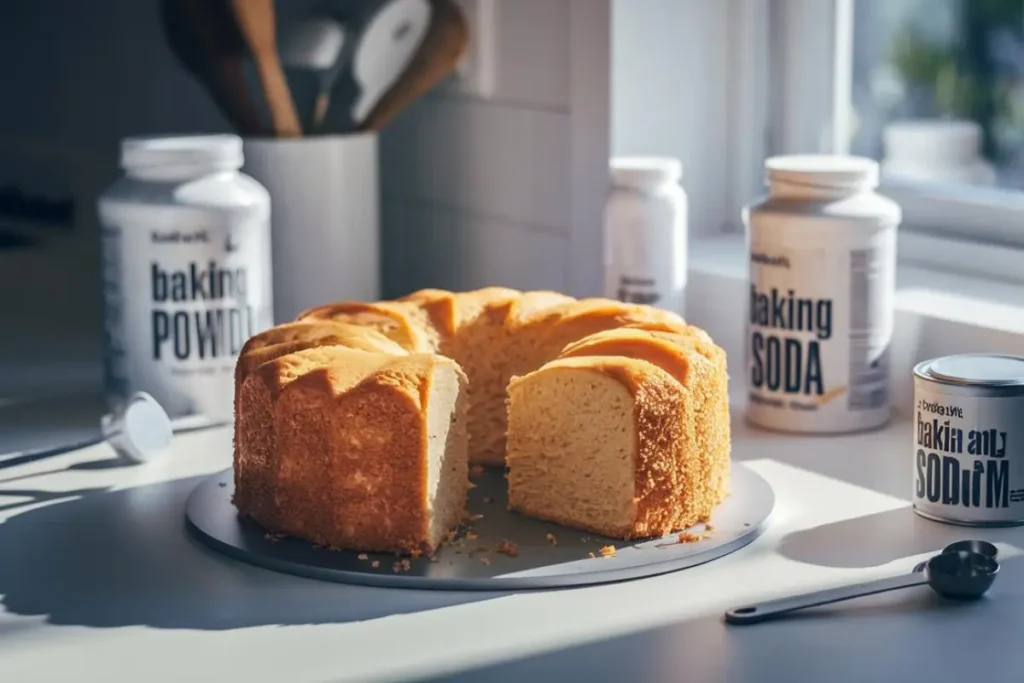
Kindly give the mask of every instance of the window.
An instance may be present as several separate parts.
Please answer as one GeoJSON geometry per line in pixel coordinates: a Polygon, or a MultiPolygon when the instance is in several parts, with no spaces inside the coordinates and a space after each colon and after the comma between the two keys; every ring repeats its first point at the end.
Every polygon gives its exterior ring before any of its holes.
{"type": "MultiPolygon", "coordinates": [[[[1024,0],[770,0],[769,39],[774,101],[769,114],[772,152],[840,151],[873,157],[882,164],[883,190],[902,205],[908,231],[977,243],[1024,248],[1024,0]]],[[[1024,259],[1016,270],[1024,272],[1024,259]]]]}

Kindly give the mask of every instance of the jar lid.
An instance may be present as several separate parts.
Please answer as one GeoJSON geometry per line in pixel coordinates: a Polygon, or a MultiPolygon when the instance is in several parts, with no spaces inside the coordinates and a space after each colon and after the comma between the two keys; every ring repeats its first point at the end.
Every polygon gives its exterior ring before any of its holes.
{"type": "Polygon", "coordinates": [[[1024,357],[992,354],[959,354],[939,358],[927,363],[922,372],[940,381],[954,384],[982,386],[1015,386],[1024,385],[1024,357]]]}
{"type": "Polygon", "coordinates": [[[242,141],[239,136],[230,134],[212,135],[140,137],[123,139],[121,145],[121,167],[127,170],[139,170],[163,167],[199,167],[219,170],[240,169],[243,163],[243,152],[242,141]]]}
{"type": "Polygon", "coordinates": [[[808,154],[810,155],[789,155],[772,157],[766,160],[765,167],[769,183],[782,183],[829,189],[856,191],[868,190],[877,187],[879,176],[879,166],[876,161],[863,157],[840,155],[808,154]]]}
{"type": "Polygon", "coordinates": [[[613,183],[619,186],[641,188],[656,186],[668,182],[678,182],[682,175],[682,164],[679,159],[671,157],[647,156],[621,156],[610,159],[610,169],[613,183]]]}
{"type": "Polygon", "coordinates": [[[102,421],[102,431],[106,439],[122,459],[132,462],[139,463],[150,461],[164,454],[170,444],[173,432],[170,419],[160,404],[147,392],[137,392],[132,395],[123,409],[104,417],[102,421]]]}

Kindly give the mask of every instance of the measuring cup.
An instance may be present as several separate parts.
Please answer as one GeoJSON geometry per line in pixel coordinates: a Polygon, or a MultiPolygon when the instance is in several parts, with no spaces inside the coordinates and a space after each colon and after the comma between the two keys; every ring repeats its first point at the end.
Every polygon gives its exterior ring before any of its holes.
{"type": "Polygon", "coordinates": [[[748,624],[761,622],[796,610],[914,586],[927,584],[937,593],[947,598],[967,600],[980,598],[991,587],[999,570],[999,565],[994,556],[980,552],[958,549],[936,555],[926,562],[923,572],[913,571],[908,574],[773,600],[758,604],[730,609],[725,614],[726,622],[734,624],[748,624]]]}

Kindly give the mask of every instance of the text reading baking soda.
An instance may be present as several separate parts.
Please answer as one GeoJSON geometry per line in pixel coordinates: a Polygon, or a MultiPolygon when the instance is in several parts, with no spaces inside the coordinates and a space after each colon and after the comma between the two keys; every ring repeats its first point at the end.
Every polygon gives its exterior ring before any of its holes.
{"type": "Polygon", "coordinates": [[[915,430],[914,443],[914,509],[922,516],[941,521],[967,525],[990,526],[1024,524],[1024,357],[968,354],[941,358],[919,364],[914,371],[915,430]]]}
{"type": "Polygon", "coordinates": [[[745,210],[750,276],[747,327],[747,350],[750,421],[764,427],[797,432],[847,432],[878,427],[890,418],[888,350],[892,339],[896,229],[901,215],[898,206],[873,192],[877,182],[877,165],[871,160],[853,157],[797,156],[770,158],[766,163],[770,194],[745,210]]]}
{"type": "Polygon", "coordinates": [[[109,407],[114,410],[138,390],[151,394],[172,418],[196,415],[220,422],[231,417],[234,367],[238,352],[249,336],[274,324],[271,309],[269,198],[263,187],[238,171],[242,162],[241,140],[234,136],[208,136],[127,140],[122,144],[122,164],[127,174],[99,198],[103,245],[105,372],[109,407]]]}

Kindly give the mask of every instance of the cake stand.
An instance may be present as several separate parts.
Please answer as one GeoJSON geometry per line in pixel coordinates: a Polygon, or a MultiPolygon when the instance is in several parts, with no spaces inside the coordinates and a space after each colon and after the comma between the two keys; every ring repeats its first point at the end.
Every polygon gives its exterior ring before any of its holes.
{"type": "Polygon", "coordinates": [[[241,518],[232,503],[233,471],[229,469],[209,477],[194,490],[185,506],[188,526],[200,541],[234,559],[280,572],[329,581],[384,587],[448,590],[507,590],[557,588],[600,584],[652,576],[687,568],[720,558],[752,542],[765,530],[775,504],[773,489],[761,476],[741,463],[732,464],[731,495],[715,511],[708,525],[700,524],[686,532],[639,542],[624,542],[521,516],[507,510],[506,482],[501,470],[488,470],[474,477],[468,503],[469,519],[453,541],[442,546],[433,557],[404,558],[384,553],[363,553],[325,549],[300,539],[271,535],[253,521],[241,518]]]}

